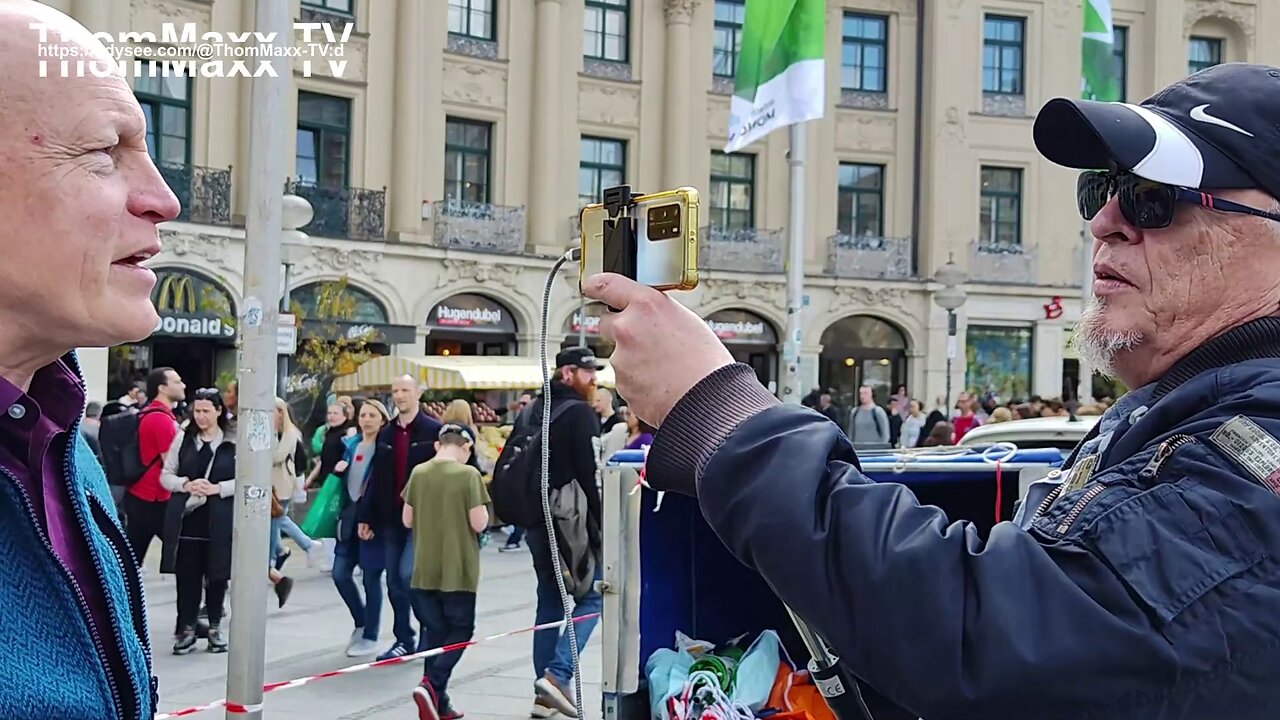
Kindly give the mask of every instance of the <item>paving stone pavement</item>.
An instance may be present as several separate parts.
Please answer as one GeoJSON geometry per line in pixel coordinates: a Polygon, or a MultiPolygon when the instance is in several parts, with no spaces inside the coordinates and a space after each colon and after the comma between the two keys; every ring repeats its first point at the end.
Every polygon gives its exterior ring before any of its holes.
{"type": "MultiPolygon", "coordinates": [[[[267,617],[266,682],[282,681],[367,662],[373,658],[348,659],[343,653],[352,629],[352,620],[328,576],[305,566],[304,554],[296,549],[285,569],[297,582],[287,607],[275,609],[274,596],[267,617]]],[[[422,675],[420,661],[321,680],[305,686],[277,691],[265,696],[263,717],[273,720],[409,720],[418,717],[409,694],[422,675]]],[[[173,577],[158,573],[159,542],[154,543],[145,564],[149,622],[161,697],[159,712],[170,712],[225,697],[227,656],[207,654],[202,640],[194,653],[179,657],[171,653],[176,593],[173,577]]],[[[531,654],[532,633],[486,643],[467,649],[452,678],[450,692],[457,707],[471,720],[509,720],[528,717],[533,697],[531,654]]],[[[477,638],[534,625],[535,583],[528,552],[499,553],[493,544],[482,551],[482,577],[477,606],[477,638]]],[[[600,719],[601,671],[599,625],[582,655],[584,692],[588,719],[600,719]]],[[[383,649],[391,644],[391,607],[384,602],[381,641],[383,649]]],[[[190,716],[198,720],[224,717],[220,709],[190,716]]]]}

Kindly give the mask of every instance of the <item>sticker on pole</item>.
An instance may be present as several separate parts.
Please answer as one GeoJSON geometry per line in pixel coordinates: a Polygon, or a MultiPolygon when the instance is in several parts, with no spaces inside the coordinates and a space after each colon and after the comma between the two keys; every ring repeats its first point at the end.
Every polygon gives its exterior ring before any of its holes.
{"type": "Polygon", "coordinates": [[[248,443],[250,451],[255,452],[267,451],[271,448],[273,433],[271,413],[259,410],[245,410],[243,419],[247,423],[248,443]]]}
{"type": "Polygon", "coordinates": [[[260,326],[263,321],[263,307],[261,301],[255,297],[249,297],[244,300],[243,327],[252,328],[260,326]]]}

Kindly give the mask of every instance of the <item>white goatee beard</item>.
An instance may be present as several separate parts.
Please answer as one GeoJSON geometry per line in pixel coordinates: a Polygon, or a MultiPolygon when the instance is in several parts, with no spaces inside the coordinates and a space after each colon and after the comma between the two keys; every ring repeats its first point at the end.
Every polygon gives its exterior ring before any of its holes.
{"type": "Polygon", "coordinates": [[[1120,353],[1130,351],[1140,345],[1144,338],[1140,332],[1135,330],[1116,331],[1107,328],[1105,318],[1106,305],[1104,299],[1094,297],[1086,308],[1073,331],[1073,342],[1082,360],[1099,373],[1109,378],[1113,378],[1115,373],[1114,363],[1120,353]]]}

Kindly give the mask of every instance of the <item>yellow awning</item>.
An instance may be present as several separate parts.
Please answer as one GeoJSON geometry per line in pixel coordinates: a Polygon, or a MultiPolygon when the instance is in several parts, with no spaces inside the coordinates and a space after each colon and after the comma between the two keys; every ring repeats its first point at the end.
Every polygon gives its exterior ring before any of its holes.
{"type": "MultiPolygon", "coordinates": [[[[542,385],[541,369],[536,358],[499,356],[432,356],[420,357],[388,356],[368,360],[355,372],[361,388],[389,386],[396,377],[409,374],[431,390],[475,389],[480,390],[511,390],[534,389],[542,385]]],[[[614,379],[611,367],[604,363],[606,367],[598,373],[597,382],[600,386],[613,387],[614,379]]]]}
{"type": "Polygon", "coordinates": [[[331,388],[333,392],[346,393],[358,391],[360,387],[356,372],[351,372],[337,377],[332,381],[331,388]]]}

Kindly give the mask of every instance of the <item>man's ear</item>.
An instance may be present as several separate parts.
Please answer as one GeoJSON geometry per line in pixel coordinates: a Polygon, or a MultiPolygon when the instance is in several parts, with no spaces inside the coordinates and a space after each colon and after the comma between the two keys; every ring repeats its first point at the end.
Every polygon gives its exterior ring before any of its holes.
{"type": "Polygon", "coordinates": [[[441,449],[441,444],[438,440],[434,442],[434,449],[438,454],[441,449]]]}

